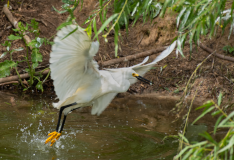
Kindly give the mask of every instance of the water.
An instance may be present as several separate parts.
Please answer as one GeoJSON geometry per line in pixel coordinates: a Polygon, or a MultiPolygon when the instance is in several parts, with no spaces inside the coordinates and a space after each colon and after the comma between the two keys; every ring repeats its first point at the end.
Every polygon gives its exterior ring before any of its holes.
{"type": "Polygon", "coordinates": [[[169,139],[162,142],[163,138],[168,135],[177,135],[179,124],[175,123],[170,123],[175,119],[168,113],[170,109],[156,104],[153,100],[147,101],[143,99],[133,100],[127,98],[115,99],[107,109],[99,116],[93,116],[90,114],[91,108],[87,107],[77,111],[73,111],[67,118],[62,135],[58,141],[51,147],[44,143],[49,132],[55,131],[58,115],[58,111],[52,107],[51,103],[55,100],[50,96],[35,96],[21,95],[0,92],[0,159],[8,160],[27,159],[39,160],[43,159],[59,160],[82,159],[89,160],[98,159],[117,160],[122,159],[126,160],[130,159],[172,159],[177,151],[178,141],[174,139],[169,139]]]}

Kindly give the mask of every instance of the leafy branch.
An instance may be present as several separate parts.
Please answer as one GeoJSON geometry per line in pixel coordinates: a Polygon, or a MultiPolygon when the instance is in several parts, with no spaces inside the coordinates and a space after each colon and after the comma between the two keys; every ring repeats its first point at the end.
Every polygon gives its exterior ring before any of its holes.
{"type": "Polygon", "coordinates": [[[225,0],[221,1],[217,0],[209,1],[211,0],[166,0],[163,7],[162,11],[160,15],[163,16],[169,6],[173,10],[179,12],[177,19],[177,26],[179,35],[178,36],[177,54],[180,53],[183,57],[183,49],[186,38],[189,37],[190,49],[190,55],[192,52],[192,44],[194,41],[196,45],[199,41],[201,36],[209,34],[210,38],[216,35],[218,29],[221,28],[223,33],[228,24],[231,24],[230,28],[230,32],[228,38],[229,39],[232,33],[234,25],[233,8],[234,10],[234,1],[229,1],[225,0]],[[225,6],[230,6],[230,9],[224,10],[225,6]],[[227,3],[231,3],[233,5],[227,5],[227,3]]]}
{"type": "Polygon", "coordinates": [[[190,143],[186,137],[184,135],[180,134],[178,135],[187,143],[182,143],[185,145],[183,149],[179,152],[175,158],[176,159],[190,159],[192,160],[203,159],[207,160],[212,159],[233,159],[234,132],[233,133],[234,123],[233,119],[234,117],[234,112],[229,113],[231,114],[226,114],[221,107],[222,99],[223,94],[220,91],[217,104],[212,100],[207,102],[201,106],[196,109],[204,109],[201,115],[196,118],[192,124],[196,123],[196,122],[207,114],[207,113],[212,112],[211,115],[214,116],[220,115],[215,124],[213,133],[214,135],[217,133],[217,129],[227,128],[229,130],[228,131],[221,140],[220,142],[217,142],[210,134],[206,132],[199,135],[206,139],[207,140],[200,142],[196,142],[190,143]]]}
{"type": "MultiPolygon", "coordinates": [[[[87,18],[84,24],[88,24],[85,30],[90,38],[92,35],[92,29],[95,34],[93,40],[98,39],[98,35],[103,32],[108,31],[102,36],[107,43],[107,37],[112,29],[114,32],[115,51],[115,55],[117,58],[118,50],[118,40],[121,35],[119,31],[121,27],[125,27],[128,33],[129,20],[134,20],[132,27],[133,26],[141,16],[143,18],[143,22],[146,22],[146,20],[151,19],[151,21],[157,16],[158,16],[160,11],[162,7],[161,3],[154,0],[143,0],[139,1],[131,0],[114,0],[114,7],[113,14],[107,18],[107,13],[108,9],[112,6],[112,0],[99,0],[99,5],[98,9],[94,10],[94,13],[87,18]],[[97,32],[97,18],[99,15],[102,25],[97,32]]],[[[66,22],[62,23],[57,29],[61,29],[61,28],[71,24],[75,23],[75,18],[73,12],[77,6],[74,5],[70,7],[70,5],[76,3],[76,4],[80,2],[79,0],[69,1],[71,0],[63,0],[64,4],[62,7],[65,11],[61,11],[55,10],[60,14],[69,11],[70,15],[66,22]],[[70,9],[73,8],[73,10],[70,9]]],[[[63,38],[65,38],[74,32],[78,28],[76,28],[63,38]]]]}
{"type": "MultiPolygon", "coordinates": [[[[34,85],[34,80],[37,80],[36,88],[42,91],[43,91],[43,85],[42,87],[43,81],[39,80],[42,76],[40,73],[39,76],[35,76],[36,72],[36,67],[38,67],[39,63],[42,62],[42,58],[43,58],[39,48],[44,44],[53,44],[45,38],[40,38],[39,35],[40,35],[38,27],[38,22],[37,22],[33,19],[32,19],[30,24],[26,23],[25,27],[20,21],[18,24],[18,28],[12,30],[16,31],[16,35],[11,34],[13,35],[8,36],[8,40],[7,40],[2,44],[1,45],[5,47],[7,51],[3,53],[0,57],[1,58],[5,57],[8,54],[10,54],[10,60],[5,60],[4,62],[0,63],[0,78],[2,78],[10,75],[10,73],[11,69],[15,69],[16,72],[19,78],[20,84],[24,87],[24,91],[30,88],[34,85]],[[25,50],[22,47],[14,49],[11,49],[11,41],[17,40],[19,39],[23,39],[26,46],[26,56],[24,56],[24,60],[20,61],[14,61],[11,55],[15,52],[25,50]],[[18,71],[17,69],[17,65],[22,62],[26,62],[28,67],[24,69],[30,76],[29,80],[27,81],[28,85],[27,87],[23,84],[18,71]],[[28,43],[23,37],[28,33],[32,33],[36,37],[32,41],[28,43]],[[29,47],[31,50],[31,60],[29,56],[30,52],[29,47]]],[[[46,77],[48,78],[49,73],[46,77]]]]}

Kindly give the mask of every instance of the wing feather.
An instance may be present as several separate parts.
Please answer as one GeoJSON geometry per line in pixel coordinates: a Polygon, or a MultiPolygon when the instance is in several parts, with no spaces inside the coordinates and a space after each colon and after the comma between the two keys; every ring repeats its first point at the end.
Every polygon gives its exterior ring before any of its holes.
{"type": "Polygon", "coordinates": [[[118,93],[108,93],[98,98],[94,101],[91,113],[92,115],[96,115],[94,114],[100,115],[107,107],[117,94],[118,93]]]}
{"type": "Polygon", "coordinates": [[[86,79],[85,77],[95,78],[100,76],[98,68],[98,65],[93,59],[99,48],[99,42],[92,42],[85,32],[78,26],[78,29],[73,33],[64,39],[62,39],[77,27],[74,25],[70,25],[63,28],[57,33],[56,39],[55,37],[54,42],[55,43],[52,47],[52,51],[50,54],[50,61],[51,77],[54,81],[55,91],[60,101],[62,101],[71,96],[75,93],[78,88],[86,83],[85,81],[82,81],[82,79],[86,79]]]}
{"type": "MultiPolygon", "coordinates": [[[[139,64],[131,67],[133,70],[141,76],[144,76],[144,74],[158,62],[167,57],[174,49],[176,45],[176,41],[174,42],[165,50],[150,63],[145,65],[140,65],[145,61],[145,59],[142,63],[139,64]]],[[[138,81],[137,80],[135,77],[134,79],[130,79],[130,83],[133,84],[138,81]]],[[[146,59],[148,57],[144,58],[146,59]]]]}

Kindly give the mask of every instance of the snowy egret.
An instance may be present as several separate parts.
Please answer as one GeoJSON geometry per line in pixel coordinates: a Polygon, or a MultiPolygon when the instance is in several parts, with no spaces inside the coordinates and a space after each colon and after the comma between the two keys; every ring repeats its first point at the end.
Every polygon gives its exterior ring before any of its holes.
{"type": "Polygon", "coordinates": [[[100,115],[118,93],[125,92],[129,89],[130,85],[139,80],[152,85],[152,82],[142,77],[147,71],[159,61],[168,56],[173,50],[175,48],[176,42],[175,42],[164,51],[151,63],[144,65],[150,57],[145,58],[142,63],[126,68],[111,69],[99,70],[97,62],[92,59],[98,51],[99,47],[99,42],[92,42],[85,32],[80,27],[73,33],[64,39],[63,38],[75,29],[76,25],[70,25],[58,31],[57,36],[54,40],[54,42],[50,56],[50,61],[51,77],[54,81],[55,91],[59,99],[59,102],[53,104],[55,108],[59,109],[59,116],[56,131],[48,134],[49,138],[44,142],[47,143],[51,141],[51,146],[58,140],[63,129],[67,114],[71,111],[78,108],[88,106],[92,106],[91,115],[100,115]],[[64,118],[60,127],[60,120],[63,112],[64,118]]]}

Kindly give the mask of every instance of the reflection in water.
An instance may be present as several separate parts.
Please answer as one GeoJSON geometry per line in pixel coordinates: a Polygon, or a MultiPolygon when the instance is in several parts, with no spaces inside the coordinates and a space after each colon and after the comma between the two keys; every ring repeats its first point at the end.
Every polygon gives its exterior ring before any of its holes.
{"type": "Polygon", "coordinates": [[[167,113],[170,111],[165,107],[148,102],[142,98],[135,102],[128,99],[117,99],[99,116],[91,116],[90,111],[90,106],[77,111],[74,111],[68,116],[63,133],[59,140],[52,147],[44,144],[46,138],[48,133],[55,130],[58,111],[52,107],[51,103],[54,98],[39,96],[35,97],[25,96],[17,96],[14,94],[0,92],[0,127],[0,159],[55,159],[65,160],[68,159],[145,159],[173,159],[177,149],[178,142],[174,140],[168,140],[163,143],[161,141],[166,135],[177,134],[178,124],[172,123],[173,117],[167,113]]]}

